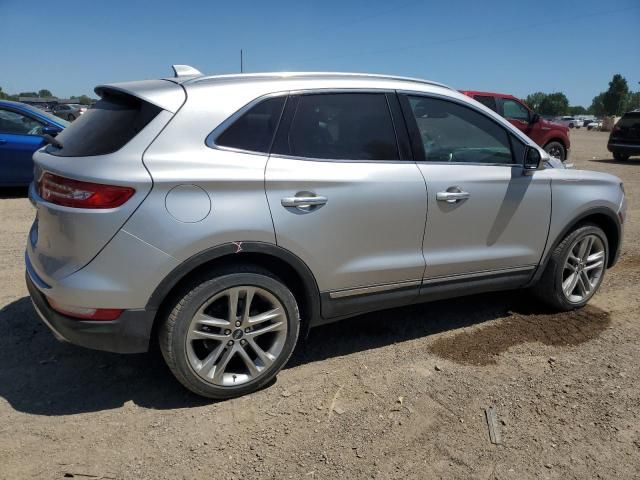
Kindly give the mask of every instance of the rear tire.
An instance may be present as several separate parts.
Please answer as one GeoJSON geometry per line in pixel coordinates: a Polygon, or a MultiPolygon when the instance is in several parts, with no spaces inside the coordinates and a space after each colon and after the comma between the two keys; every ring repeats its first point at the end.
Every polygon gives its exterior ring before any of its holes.
{"type": "Polygon", "coordinates": [[[73,114],[69,114],[68,117],[68,121],[70,121],[70,122],[75,120],[76,118],[73,114]]]}
{"type": "Polygon", "coordinates": [[[169,314],[159,329],[158,335],[161,352],[172,373],[187,389],[201,396],[221,400],[240,396],[256,391],[269,383],[287,362],[296,345],[300,328],[300,318],[297,303],[291,291],[278,279],[269,272],[256,267],[239,267],[231,271],[212,273],[194,280],[178,293],[169,314]]]}
{"type": "Polygon", "coordinates": [[[625,154],[619,153],[613,153],[613,156],[615,160],[620,161],[626,161],[628,160],[630,156],[625,154]]]}
{"type": "Polygon", "coordinates": [[[545,145],[544,150],[551,156],[559,159],[564,162],[566,158],[566,152],[565,148],[563,144],[557,141],[552,141],[545,145]]]}
{"type": "Polygon", "coordinates": [[[583,307],[597,291],[601,284],[609,257],[609,247],[607,238],[602,229],[592,224],[583,224],[571,232],[559,243],[552,253],[541,278],[533,288],[534,294],[544,303],[558,311],[567,311],[583,307]]]}

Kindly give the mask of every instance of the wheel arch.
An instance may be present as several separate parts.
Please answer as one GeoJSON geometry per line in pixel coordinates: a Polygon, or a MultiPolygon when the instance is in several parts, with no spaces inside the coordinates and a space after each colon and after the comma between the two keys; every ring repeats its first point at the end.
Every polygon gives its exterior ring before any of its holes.
{"type": "Polygon", "coordinates": [[[594,224],[602,229],[606,235],[610,250],[610,254],[608,259],[607,268],[610,268],[614,266],[619,256],[622,236],[622,227],[619,219],[615,212],[608,208],[604,207],[596,207],[588,210],[575,217],[556,237],[538,267],[530,284],[536,283],[542,275],[550,258],[552,253],[560,242],[571,232],[581,225],[588,223],[594,224]]]}
{"type": "Polygon", "coordinates": [[[158,321],[165,312],[165,307],[171,300],[175,292],[191,279],[207,270],[236,265],[256,265],[268,270],[280,279],[293,293],[299,305],[302,322],[300,334],[301,338],[305,337],[311,325],[316,323],[320,316],[320,301],[319,290],[314,276],[310,269],[299,257],[285,249],[276,245],[260,242],[234,242],[216,246],[194,255],[183,262],[166,276],[155,289],[146,305],[145,310],[157,312],[154,321],[154,331],[158,325],[158,321]]]}
{"type": "Polygon", "coordinates": [[[565,154],[568,147],[567,146],[567,142],[563,139],[560,137],[554,137],[556,136],[549,138],[544,144],[543,149],[547,147],[550,143],[555,142],[557,142],[561,144],[565,150],[565,154]]]}

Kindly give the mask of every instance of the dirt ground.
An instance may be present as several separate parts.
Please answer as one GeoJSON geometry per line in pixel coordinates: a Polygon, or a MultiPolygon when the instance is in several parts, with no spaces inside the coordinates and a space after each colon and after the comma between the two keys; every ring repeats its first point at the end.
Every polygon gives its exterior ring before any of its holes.
{"type": "Polygon", "coordinates": [[[389,478],[528,479],[640,478],[640,214],[640,159],[615,163],[606,149],[606,132],[572,131],[572,160],[577,167],[614,173],[625,181],[629,207],[623,252],[618,265],[607,273],[602,288],[586,309],[568,314],[549,314],[530,301],[526,294],[509,292],[471,297],[376,313],[315,329],[271,387],[240,399],[216,403],[191,395],[174,380],[157,354],[122,356],[92,351],[57,342],[35,316],[23,281],[23,248],[33,211],[23,192],[4,192],[0,204],[0,264],[3,274],[0,304],[0,478],[5,479],[147,479],[330,479],[389,478]],[[495,405],[502,445],[490,443],[484,408],[495,405]]]}

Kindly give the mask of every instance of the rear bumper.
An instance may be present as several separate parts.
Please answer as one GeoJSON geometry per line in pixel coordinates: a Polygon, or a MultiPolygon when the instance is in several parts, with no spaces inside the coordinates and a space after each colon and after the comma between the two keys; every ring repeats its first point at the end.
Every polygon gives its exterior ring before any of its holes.
{"type": "Polygon", "coordinates": [[[619,153],[627,155],[640,155],[640,144],[624,144],[612,142],[607,144],[607,148],[610,152],[615,153],[619,153]]]}
{"type": "Polygon", "coordinates": [[[118,353],[142,353],[148,350],[151,331],[156,311],[136,310],[126,310],[116,321],[85,321],[73,319],[59,314],[50,307],[43,293],[36,287],[35,283],[41,284],[38,278],[32,279],[33,272],[26,271],[26,278],[27,287],[34,307],[39,316],[58,340],[64,341],[88,348],[118,353]]]}

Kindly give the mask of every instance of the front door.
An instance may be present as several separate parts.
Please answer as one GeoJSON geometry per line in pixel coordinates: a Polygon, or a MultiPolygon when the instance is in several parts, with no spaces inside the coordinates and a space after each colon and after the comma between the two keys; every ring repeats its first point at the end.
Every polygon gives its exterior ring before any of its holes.
{"type": "Polygon", "coordinates": [[[425,177],[428,193],[428,210],[424,244],[426,267],[425,278],[427,282],[437,279],[462,278],[532,270],[538,264],[545,245],[550,220],[551,204],[550,180],[537,172],[529,173],[523,170],[524,144],[499,123],[482,112],[462,104],[444,99],[410,95],[401,97],[412,133],[421,139],[413,144],[422,148],[416,155],[419,167],[425,177]]]}
{"type": "Polygon", "coordinates": [[[399,290],[412,290],[417,294],[424,270],[422,244],[426,214],[426,189],[424,180],[415,162],[400,155],[388,100],[397,101],[394,93],[306,93],[289,97],[266,169],[266,189],[275,229],[277,243],[300,257],[314,272],[320,291],[336,299],[399,290]]]}

